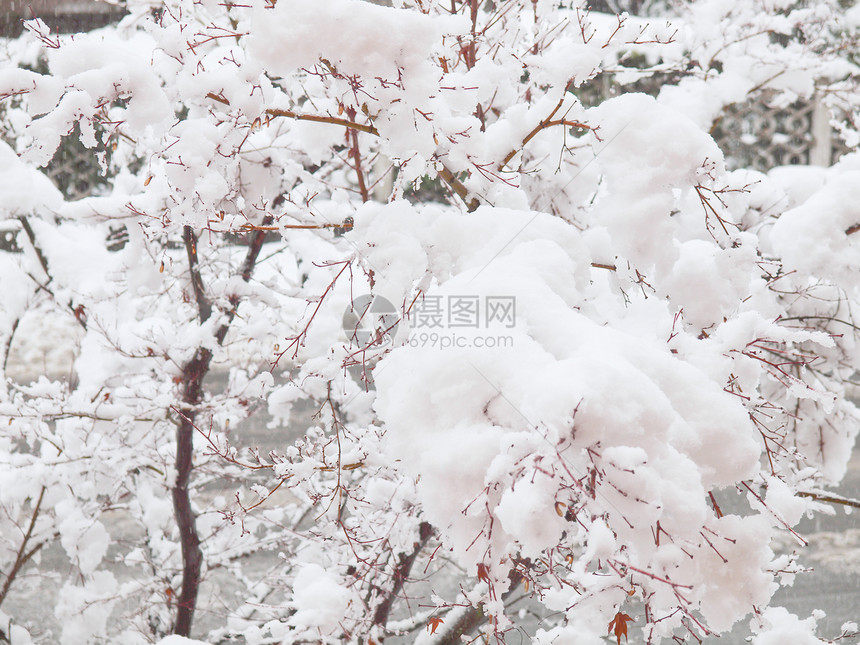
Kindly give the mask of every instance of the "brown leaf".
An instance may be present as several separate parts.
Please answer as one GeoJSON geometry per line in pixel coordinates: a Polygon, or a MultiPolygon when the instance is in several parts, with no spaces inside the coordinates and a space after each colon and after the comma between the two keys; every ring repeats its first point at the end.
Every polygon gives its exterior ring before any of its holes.
{"type": "Polygon", "coordinates": [[[477,576],[479,581],[483,581],[488,583],[490,583],[489,572],[487,566],[482,563],[477,564],[477,576]]]}
{"type": "Polygon", "coordinates": [[[627,621],[631,622],[635,620],[625,613],[617,612],[614,618],[610,622],[608,628],[608,633],[614,633],[616,637],[618,645],[620,645],[620,641],[622,634],[628,641],[627,621]]]}
{"type": "Polygon", "coordinates": [[[430,630],[431,635],[435,633],[438,627],[443,623],[443,619],[437,616],[433,616],[428,621],[428,626],[430,630]]]}

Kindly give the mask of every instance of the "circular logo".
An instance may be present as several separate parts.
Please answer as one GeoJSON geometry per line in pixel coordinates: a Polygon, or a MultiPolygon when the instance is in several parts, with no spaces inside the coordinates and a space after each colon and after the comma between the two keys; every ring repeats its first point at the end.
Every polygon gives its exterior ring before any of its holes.
{"type": "Polygon", "coordinates": [[[351,305],[346,308],[342,319],[344,333],[349,341],[362,347],[373,345],[380,345],[393,342],[400,320],[399,312],[391,302],[382,296],[365,294],[354,299],[351,305]]]}

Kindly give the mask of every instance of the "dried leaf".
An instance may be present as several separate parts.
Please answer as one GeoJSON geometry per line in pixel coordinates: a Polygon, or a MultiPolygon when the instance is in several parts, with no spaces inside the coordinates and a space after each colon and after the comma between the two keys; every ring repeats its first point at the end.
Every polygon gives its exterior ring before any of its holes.
{"type": "Polygon", "coordinates": [[[436,616],[429,618],[427,625],[430,629],[431,635],[435,633],[438,627],[443,623],[443,618],[436,616]]]}
{"type": "Polygon", "coordinates": [[[619,645],[622,634],[627,642],[628,639],[627,622],[631,622],[635,620],[625,613],[617,612],[614,618],[610,622],[608,628],[608,633],[613,633],[616,637],[618,645],[619,645]]]}

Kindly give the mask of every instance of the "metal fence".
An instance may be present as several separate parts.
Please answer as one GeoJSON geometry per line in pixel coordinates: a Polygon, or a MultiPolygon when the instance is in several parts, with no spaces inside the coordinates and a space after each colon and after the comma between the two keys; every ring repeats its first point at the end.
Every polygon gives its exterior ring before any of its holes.
{"type": "Polygon", "coordinates": [[[724,153],[730,168],[748,167],[763,171],[782,165],[810,165],[829,166],[848,150],[835,136],[830,126],[830,116],[826,107],[817,101],[798,101],[786,106],[773,105],[774,95],[766,93],[743,104],[735,104],[726,108],[711,132],[724,153]]]}

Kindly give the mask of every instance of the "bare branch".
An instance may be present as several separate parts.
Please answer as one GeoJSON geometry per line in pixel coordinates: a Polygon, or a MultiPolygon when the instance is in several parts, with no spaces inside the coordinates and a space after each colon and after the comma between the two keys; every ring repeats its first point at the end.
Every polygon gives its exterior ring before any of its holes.
{"type": "Polygon", "coordinates": [[[10,332],[5,344],[3,359],[3,373],[6,374],[9,356],[16,331],[20,322],[20,318],[16,317],[11,326],[10,332]]]}
{"type": "Polygon", "coordinates": [[[273,109],[267,109],[265,113],[271,116],[291,118],[297,120],[302,120],[335,125],[340,125],[355,130],[378,136],[379,132],[373,125],[363,124],[345,119],[329,116],[302,114],[287,110],[273,109]]]}
{"type": "Polygon", "coordinates": [[[206,297],[204,292],[202,280],[199,269],[199,265],[197,251],[197,237],[190,225],[186,225],[183,229],[183,239],[188,259],[191,276],[191,283],[198,309],[198,316],[201,323],[205,322],[211,316],[212,308],[210,303],[206,297]]]}
{"type": "Polygon", "coordinates": [[[860,500],[834,495],[827,495],[811,492],[800,491],[795,494],[799,497],[810,498],[817,501],[846,506],[856,508],[860,508],[860,500]]]}
{"type": "MultiPolygon", "coordinates": [[[[28,218],[22,216],[18,218],[45,274],[47,277],[47,284],[50,284],[53,280],[47,260],[40,246],[37,242],[35,234],[29,222],[28,218]]],[[[85,330],[87,329],[85,312],[83,305],[75,306],[72,301],[68,301],[67,305],[77,321],[85,330]]],[[[46,285],[42,285],[35,277],[31,276],[40,288],[50,295],[55,300],[55,295],[46,285]]]]}
{"type": "Polygon", "coordinates": [[[0,589],[0,607],[6,597],[11,586],[21,569],[44,544],[39,544],[28,552],[27,549],[28,544],[32,536],[36,521],[40,512],[42,502],[47,488],[43,485],[32,514],[29,525],[16,555],[16,558],[11,569],[7,575],[2,589],[0,589]]]}
{"type": "MultiPolygon", "coordinates": [[[[355,131],[360,131],[379,137],[379,131],[372,125],[362,124],[346,119],[330,116],[302,114],[287,110],[269,109],[265,112],[271,116],[280,116],[295,119],[343,126],[355,131]]],[[[480,204],[477,198],[469,198],[469,191],[446,166],[442,165],[437,173],[465,203],[469,212],[476,210],[480,204]]]]}
{"type": "Polygon", "coordinates": [[[543,130],[558,125],[563,125],[569,127],[575,127],[595,131],[593,127],[577,121],[568,120],[564,118],[556,119],[552,118],[563,105],[564,98],[562,98],[547,117],[535,126],[524,138],[518,148],[510,151],[498,166],[498,170],[503,170],[507,165],[516,155],[521,150],[539,133],[543,130]]]}
{"type": "Polygon", "coordinates": [[[387,624],[394,602],[402,590],[416,559],[433,534],[433,528],[428,522],[421,522],[419,526],[419,539],[414,543],[414,547],[411,553],[400,553],[399,560],[394,572],[393,583],[380,604],[376,608],[374,613],[373,624],[383,627],[387,624]]]}
{"type": "Polygon", "coordinates": [[[462,182],[445,166],[441,165],[437,172],[440,178],[444,180],[459,197],[466,203],[468,212],[472,212],[476,210],[480,204],[479,200],[474,197],[470,199],[468,190],[462,182]]]}
{"type": "MultiPolygon", "coordinates": [[[[484,613],[483,608],[479,607],[468,607],[457,613],[457,617],[450,624],[444,623],[447,628],[439,633],[439,637],[431,645],[460,645],[463,641],[463,636],[470,633],[489,619],[488,615],[484,613]]],[[[522,575],[513,569],[509,577],[511,584],[509,590],[502,594],[502,600],[507,603],[524,579],[522,575]]]]}

